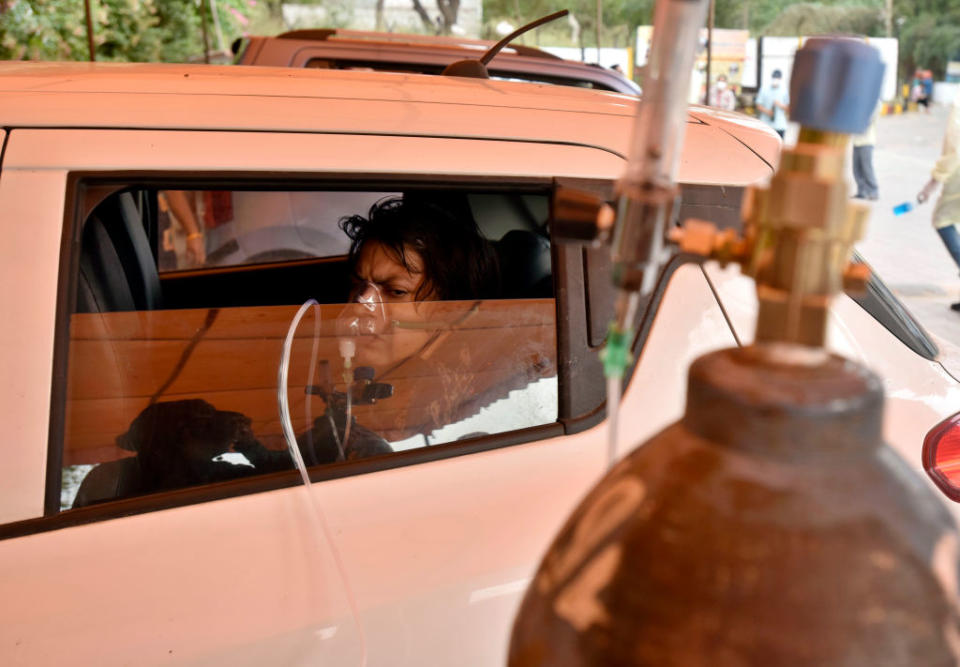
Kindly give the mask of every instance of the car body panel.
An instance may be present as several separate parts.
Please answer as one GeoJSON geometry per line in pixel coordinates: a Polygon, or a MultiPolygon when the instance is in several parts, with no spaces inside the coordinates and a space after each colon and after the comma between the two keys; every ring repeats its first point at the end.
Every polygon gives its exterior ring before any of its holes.
{"type": "Polygon", "coordinates": [[[704,106],[691,106],[689,110],[690,116],[712,126],[717,127],[738,140],[774,169],[778,166],[782,141],[778,134],[768,125],[759,123],[755,119],[742,114],[704,106]]]}
{"type": "Polygon", "coordinates": [[[256,170],[331,174],[336,175],[394,173],[399,164],[406,172],[419,174],[480,175],[508,178],[547,178],[551,175],[581,178],[609,178],[623,169],[624,161],[611,153],[586,146],[548,144],[531,151],[531,142],[356,135],[293,133],[250,133],[135,130],[29,130],[14,130],[6,164],[10,170],[42,170],[44,164],[57,164],[68,170],[103,170],[120,169],[246,172],[256,170]],[[204,154],[184,160],[183,155],[200,142],[209,149],[204,154]],[[99,147],[96,152],[84,152],[88,141],[99,147]]]}
{"type": "MultiPolygon", "coordinates": [[[[0,64],[0,89],[10,104],[4,115],[8,127],[62,127],[64,97],[53,93],[70,93],[72,126],[108,128],[223,129],[250,131],[350,133],[504,139],[592,146],[621,156],[628,155],[636,98],[615,94],[519,83],[444,79],[422,75],[397,75],[361,72],[314,72],[286,69],[136,65],[96,66],[81,64],[61,68],[47,65],[0,64]],[[178,95],[189,104],[175,104],[178,95]],[[401,95],[390,92],[394,82],[401,95]]],[[[770,176],[770,154],[763,158],[718,126],[696,118],[687,124],[687,139],[680,159],[679,180],[686,183],[745,185],[770,176]]],[[[769,132],[758,125],[755,129],[762,142],[769,132]]]]}
{"type": "Polygon", "coordinates": [[[56,310],[65,182],[66,170],[44,169],[16,171],[4,169],[0,178],[0,208],[4,213],[1,222],[4,243],[0,243],[0,279],[6,288],[0,291],[0,350],[17,350],[17,354],[2,354],[2,376],[7,379],[0,393],[0,418],[5,430],[3,450],[4,462],[0,494],[0,521],[8,522],[42,515],[47,452],[46,444],[50,422],[51,377],[56,310]],[[31,192],[59,193],[59,197],[37,199],[31,192]]]}
{"type": "Polygon", "coordinates": [[[315,511],[301,487],[121,518],[0,542],[0,584],[7,602],[0,613],[0,656],[4,665],[250,665],[362,664],[363,642],[330,543],[316,525],[315,511]]]}

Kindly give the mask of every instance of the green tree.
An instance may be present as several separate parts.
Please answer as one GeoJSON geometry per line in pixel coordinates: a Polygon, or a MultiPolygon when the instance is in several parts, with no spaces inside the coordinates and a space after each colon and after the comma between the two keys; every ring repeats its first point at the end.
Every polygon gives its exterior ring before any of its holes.
{"type": "MultiPolygon", "coordinates": [[[[180,62],[203,57],[200,4],[195,0],[92,0],[96,56],[98,60],[129,61],[157,61],[180,62]]],[[[88,60],[83,0],[0,0],[0,59],[69,60],[88,60]]],[[[252,0],[216,0],[217,18],[227,44],[245,31],[247,22],[264,14],[269,6],[252,0]]],[[[213,22],[208,11],[208,27],[213,33],[213,22]]]]}
{"type": "Polygon", "coordinates": [[[833,34],[855,34],[869,36],[882,36],[884,26],[884,17],[880,8],[868,6],[854,6],[828,5],[809,3],[798,3],[791,5],[782,11],[763,31],[764,35],[779,36],[803,36],[833,34]]]}
{"type": "Polygon", "coordinates": [[[945,20],[941,17],[930,14],[924,14],[914,19],[905,22],[900,32],[900,50],[901,78],[909,79],[916,68],[931,69],[936,78],[943,78],[948,60],[960,60],[960,25],[954,20],[945,20]]]}

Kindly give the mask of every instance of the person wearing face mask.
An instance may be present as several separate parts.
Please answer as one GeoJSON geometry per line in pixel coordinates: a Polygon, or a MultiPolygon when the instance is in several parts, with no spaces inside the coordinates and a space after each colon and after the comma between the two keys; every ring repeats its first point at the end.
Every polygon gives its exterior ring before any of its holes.
{"type": "Polygon", "coordinates": [[[340,220],[340,227],[351,240],[347,261],[351,282],[350,300],[358,311],[364,311],[361,328],[370,330],[363,339],[360,361],[381,371],[413,356],[430,341],[430,328],[416,323],[432,321],[434,309],[428,304],[439,301],[471,301],[499,298],[501,291],[498,261],[493,245],[483,237],[468,210],[457,210],[453,200],[442,206],[422,197],[408,196],[403,198],[393,197],[378,202],[372,206],[367,216],[355,215],[340,220]]]}
{"type": "Polygon", "coordinates": [[[347,256],[353,282],[353,300],[358,299],[360,291],[376,288],[385,303],[444,300],[468,300],[498,298],[500,285],[496,255],[491,243],[482,236],[475,222],[466,215],[455,215],[445,208],[422,200],[394,197],[375,203],[366,217],[356,215],[341,219],[340,226],[352,242],[347,256]]]}
{"type": "Polygon", "coordinates": [[[729,111],[734,111],[736,104],[736,99],[733,91],[729,88],[726,75],[720,74],[710,92],[709,101],[709,106],[729,111]]]}
{"type": "Polygon", "coordinates": [[[499,264],[493,244],[482,236],[464,200],[427,198],[415,193],[402,198],[394,197],[375,203],[366,216],[356,215],[341,219],[340,226],[351,240],[347,261],[351,282],[350,302],[338,319],[338,329],[355,344],[355,365],[372,368],[378,382],[398,383],[400,388],[390,407],[399,414],[395,427],[401,430],[413,426],[429,433],[454,421],[476,391],[469,382],[440,387],[444,378],[469,377],[471,372],[470,349],[451,354],[462,342],[449,335],[478,311],[482,301],[501,297],[499,264]],[[428,403],[431,407],[427,422],[419,423],[418,410],[428,403]]]}
{"type": "Polygon", "coordinates": [[[755,104],[760,119],[769,125],[783,138],[787,127],[787,115],[789,111],[789,92],[786,86],[782,85],[782,72],[777,68],[772,74],[769,84],[761,89],[757,96],[755,104]]]}

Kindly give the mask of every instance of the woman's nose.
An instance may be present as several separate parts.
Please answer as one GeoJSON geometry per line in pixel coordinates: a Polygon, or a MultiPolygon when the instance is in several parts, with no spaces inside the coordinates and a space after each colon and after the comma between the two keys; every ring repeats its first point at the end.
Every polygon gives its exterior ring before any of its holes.
{"type": "Polygon", "coordinates": [[[355,303],[370,305],[382,302],[382,296],[379,289],[376,284],[370,282],[366,282],[359,285],[355,288],[352,300],[355,303]]]}

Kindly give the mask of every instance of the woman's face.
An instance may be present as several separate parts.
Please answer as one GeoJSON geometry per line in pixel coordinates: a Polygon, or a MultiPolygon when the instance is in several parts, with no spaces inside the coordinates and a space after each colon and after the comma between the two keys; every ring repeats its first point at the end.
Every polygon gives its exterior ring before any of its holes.
{"type": "Polygon", "coordinates": [[[374,298],[385,303],[397,303],[430,300],[434,300],[433,289],[424,289],[423,259],[417,251],[406,245],[404,249],[405,266],[395,252],[376,241],[364,243],[358,255],[354,270],[351,300],[355,302],[362,302],[366,299],[374,298]]]}
{"type": "Polygon", "coordinates": [[[422,302],[436,301],[436,290],[425,284],[424,265],[421,255],[409,246],[405,247],[406,267],[394,251],[375,241],[364,243],[358,255],[352,278],[351,306],[346,310],[348,322],[357,322],[360,335],[355,338],[357,346],[357,364],[373,366],[378,374],[390,366],[416,353],[426,344],[433,332],[429,327],[422,326],[429,320],[429,309],[422,302]]]}

